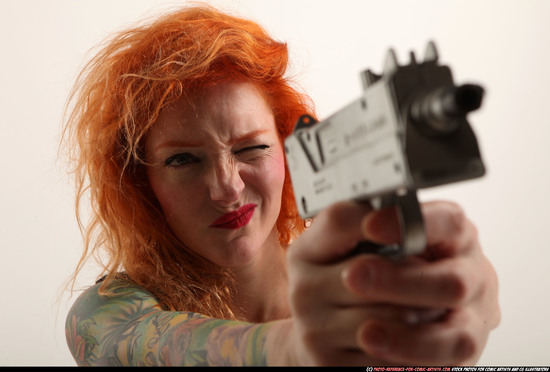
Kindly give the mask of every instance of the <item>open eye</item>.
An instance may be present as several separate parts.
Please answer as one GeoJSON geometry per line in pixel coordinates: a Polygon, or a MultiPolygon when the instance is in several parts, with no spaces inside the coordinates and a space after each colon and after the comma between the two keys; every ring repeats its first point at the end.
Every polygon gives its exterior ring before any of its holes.
{"type": "Polygon", "coordinates": [[[191,163],[195,163],[199,161],[199,159],[195,156],[189,153],[178,153],[180,154],[176,154],[169,157],[165,160],[165,166],[179,167],[187,165],[191,163]]]}

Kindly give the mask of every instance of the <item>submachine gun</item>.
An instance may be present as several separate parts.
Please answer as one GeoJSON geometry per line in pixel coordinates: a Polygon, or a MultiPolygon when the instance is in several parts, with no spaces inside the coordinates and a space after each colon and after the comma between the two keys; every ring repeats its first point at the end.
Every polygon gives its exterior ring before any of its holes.
{"type": "Polygon", "coordinates": [[[416,190],[481,177],[485,170],[475,135],[465,115],[481,107],[484,89],[476,84],[454,85],[450,67],[438,64],[438,54],[434,42],[428,42],[423,62],[417,62],[412,51],[409,65],[399,65],[394,50],[388,51],[382,74],[378,75],[369,70],[362,71],[363,95],[321,122],[306,114],[300,118],[292,134],[285,139],[285,151],[298,209],[302,219],[310,218],[332,203],[345,200],[369,202],[375,210],[396,204],[401,225],[402,239],[400,244],[382,246],[369,242],[363,242],[355,249],[359,252],[376,253],[395,258],[421,253],[426,245],[424,226],[416,190]]]}

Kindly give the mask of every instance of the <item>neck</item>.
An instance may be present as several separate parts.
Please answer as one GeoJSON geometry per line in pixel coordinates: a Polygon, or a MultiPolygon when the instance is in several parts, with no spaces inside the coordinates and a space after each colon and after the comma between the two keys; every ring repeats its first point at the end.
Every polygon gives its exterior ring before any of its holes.
{"type": "Polygon", "coordinates": [[[286,263],[286,250],[280,246],[276,230],[275,229],[255,260],[244,267],[234,270],[237,284],[235,300],[237,307],[234,312],[239,320],[257,323],[286,318],[290,316],[287,293],[287,287],[288,281],[286,263]]]}

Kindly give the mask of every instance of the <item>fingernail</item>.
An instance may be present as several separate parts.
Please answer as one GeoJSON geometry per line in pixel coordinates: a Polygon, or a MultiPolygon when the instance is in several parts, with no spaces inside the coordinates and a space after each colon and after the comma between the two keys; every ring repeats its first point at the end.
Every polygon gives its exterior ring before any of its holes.
{"type": "Polygon", "coordinates": [[[388,334],[386,330],[379,326],[369,326],[362,336],[366,344],[367,349],[371,351],[375,351],[377,353],[382,353],[384,354],[388,352],[389,344],[389,338],[388,334]]]}
{"type": "Polygon", "coordinates": [[[372,272],[371,268],[367,267],[364,264],[363,266],[359,271],[358,269],[358,274],[356,279],[358,288],[362,293],[366,293],[370,290],[372,282],[372,272]]]}
{"type": "Polygon", "coordinates": [[[359,295],[364,295],[368,293],[370,289],[372,281],[372,270],[367,265],[363,264],[360,264],[349,267],[343,274],[345,280],[352,291],[359,295]]]}

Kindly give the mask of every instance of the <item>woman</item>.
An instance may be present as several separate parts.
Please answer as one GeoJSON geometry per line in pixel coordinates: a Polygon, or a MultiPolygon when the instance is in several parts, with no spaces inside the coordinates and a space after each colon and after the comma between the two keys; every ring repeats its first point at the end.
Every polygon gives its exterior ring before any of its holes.
{"type": "Polygon", "coordinates": [[[85,231],[86,248],[75,274],[91,254],[106,257],[104,277],[76,300],[68,315],[66,331],[69,348],[79,365],[297,365],[472,364],[480,357],[490,331],[499,323],[496,274],[480,250],[474,227],[456,204],[440,202],[422,205],[428,242],[425,255],[394,262],[372,255],[349,256],[356,242],[366,239],[387,243],[399,240],[399,229],[392,209],[373,213],[368,206],[341,202],[322,212],[308,230],[297,214],[281,142],[291,132],[298,117],[313,110],[308,97],[298,92],[285,75],[288,59],[286,45],[271,39],[259,25],[204,7],[190,7],[115,35],[81,73],[72,97],[74,104],[66,129],[68,145],[74,157],[77,186],[77,211],[86,192],[90,193],[93,215],[85,231]]]}

